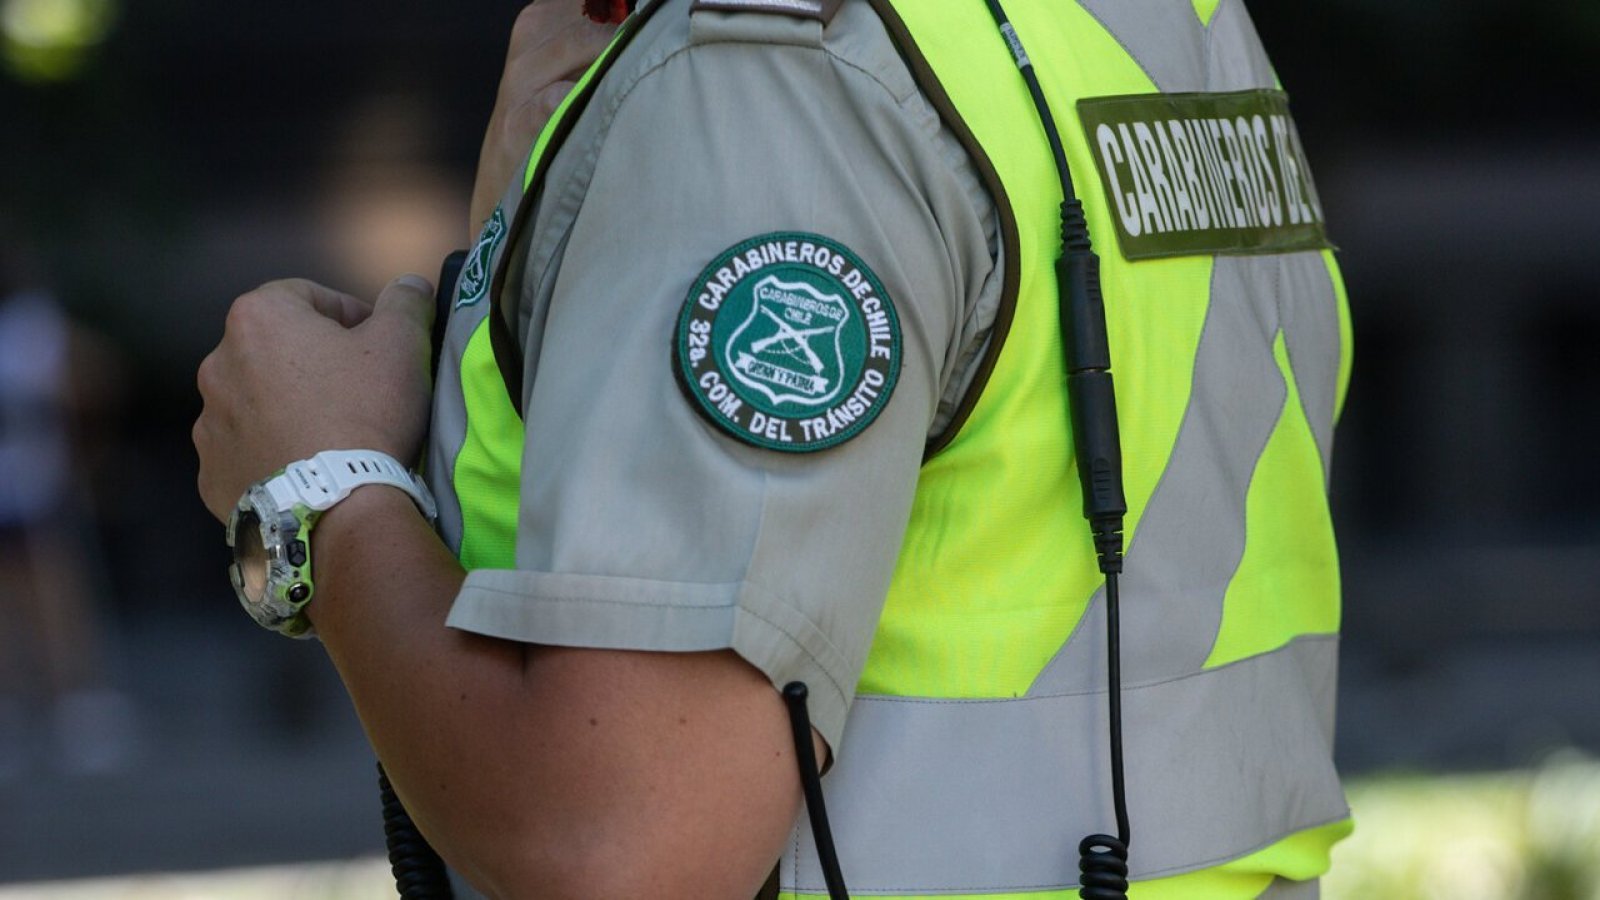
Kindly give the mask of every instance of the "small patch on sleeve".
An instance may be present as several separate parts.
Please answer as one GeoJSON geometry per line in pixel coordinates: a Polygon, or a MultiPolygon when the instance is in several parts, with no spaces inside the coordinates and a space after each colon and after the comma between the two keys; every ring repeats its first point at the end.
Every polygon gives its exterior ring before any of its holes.
{"type": "Polygon", "coordinates": [[[750,238],[721,253],[696,278],[683,305],[674,337],[673,360],[678,383],[695,409],[713,425],[737,439],[759,447],[788,452],[811,452],[833,448],[864,432],[887,404],[899,375],[902,347],[900,326],[892,302],[876,275],[856,254],[837,241],[815,234],[779,231],[750,238]]]}
{"type": "Polygon", "coordinates": [[[507,220],[502,207],[497,205],[490,218],[486,221],[478,239],[467,259],[460,277],[454,307],[457,309],[475,304],[487,296],[494,271],[494,262],[507,234],[507,220]]]}

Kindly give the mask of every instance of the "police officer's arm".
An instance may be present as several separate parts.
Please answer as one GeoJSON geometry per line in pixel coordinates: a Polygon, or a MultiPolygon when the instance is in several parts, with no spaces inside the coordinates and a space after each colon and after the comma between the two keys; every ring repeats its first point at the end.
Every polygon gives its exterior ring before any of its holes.
{"type": "MultiPolygon", "coordinates": [[[[729,653],[657,654],[546,648],[478,636],[441,627],[464,573],[404,494],[386,488],[366,486],[329,512],[313,533],[319,592],[307,611],[348,688],[370,739],[409,808],[448,861],[495,896],[544,898],[632,896],[748,898],[776,860],[798,805],[798,788],[782,705],[762,674],[729,653]]],[[[395,283],[372,306],[304,281],[271,284],[236,301],[223,342],[200,368],[205,409],[194,430],[203,500],[220,520],[249,482],[322,448],[371,447],[414,461],[426,422],[426,341],[431,292],[422,284],[395,283]]]]}
{"type": "Polygon", "coordinates": [[[615,28],[586,19],[579,0],[538,0],[524,8],[515,23],[496,100],[483,141],[471,201],[468,234],[469,242],[477,236],[511,178],[524,164],[535,137],[586,67],[604,50],[615,28]]]}
{"type": "MultiPolygon", "coordinates": [[[[616,122],[592,172],[560,183],[589,186],[555,285],[542,336],[525,343],[543,353],[527,406],[528,454],[542,463],[524,470],[517,569],[463,574],[399,492],[365,487],[330,513],[316,531],[320,593],[308,609],[402,795],[448,860],[495,893],[517,896],[749,897],[779,854],[798,807],[797,777],[776,687],[798,677],[811,685],[813,718],[835,751],[897,553],[930,420],[966,344],[962,305],[993,268],[958,151],[936,140],[938,121],[908,86],[891,47],[872,60],[842,63],[814,48],[753,55],[721,39],[615,82],[616,122]],[[834,342],[800,334],[841,320],[824,306],[872,296],[899,309],[898,342],[902,365],[894,392],[851,393],[825,422],[760,428],[766,441],[805,437],[824,442],[803,455],[751,445],[703,415],[674,379],[668,346],[690,340],[679,319],[704,266],[760,234],[764,264],[792,255],[819,302],[817,318],[789,337],[749,333],[745,351],[787,353],[814,375],[839,378],[834,342]],[[882,398],[874,423],[844,444],[838,429],[882,398]],[[816,249],[824,245],[851,267],[824,276],[816,249]],[[878,275],[881,291],[849,279],[864,266],[878,275]],[[819,374],[796,340],[827,356],[819,374]]],[[[208,381],[206,428],[196,428],[213,512],[223,512],[250,480],[327,446],[371,446],[414,461],[416,433],[352,431],[352,423],[408,421],[411,399],[326,394],[332,386],[406,384],[424,370],[425,291],[411,293],[417,312],[398,362],[360,335],[405,321],[384,311],[351,329],[312,329],[304,320],[230,331],[208,381]],[[290,408],[267,429],[256,427],[256,410],[290,408]],[[230,475],[228,450],[249,447],[230,475]]],[[[745,292],[757,283],[730,261],[727,284],[745,292]]],[[[252,301],[255,316],[296,303],[252,301]]],[[[884,312],[851,305],[852,322],[884,312]]],[[[867,9],[846,4],[836,27],[867,9]]]]}
{"type": "Polygon", "coordinates": [[[765,676],[729,652],[676,654],[554,648],[503,641],[438,627],[462,579],[452,559],[398,491],[361,491],[319,527],[317,551],[340,560],[312,618],[405,802],[444,856],[491,896],[570,898],[649,896],[743,900],[754,894],[780,852],[799,803],[798,782],[783,709],[765,676]]]}

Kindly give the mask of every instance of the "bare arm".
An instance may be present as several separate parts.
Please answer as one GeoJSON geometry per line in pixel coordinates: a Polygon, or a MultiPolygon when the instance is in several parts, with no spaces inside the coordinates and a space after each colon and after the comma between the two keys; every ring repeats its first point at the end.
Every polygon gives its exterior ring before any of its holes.
{"type": "MultiPolygon", "coordinates": [[[[460,633],[442,625],[464,573],[402,492],[366,486],[329,512],[313,532],[319,592],[307,610],[406,806],[445,858],[492,895],[515,897],[651,896],[743,900],[753,895],[778,856],[799,804],[798,780],[781,700],[763,675],[730,653],[658,654],[539,647],[460,633]]],[[[307,282],[278,282],[237,300],[224,341],[202,366],[200,383],[206,406],[195,428],[202,497],[220,519],[247,483],[320,449],[369,446],[414,461],[426,418],[426,335],[431,298],[425,286],[397,281],[372,306],[307,282]],[[353,383],[373,386],[361,393],[328,389],[353,383]]]]}
{"type": "Polygon", "coordinates": [[[779,854],[798,806],[798,782],[781,703],[762,675],[732,654],[651,654],[530,646],[445,629],[441,623],[463,575],[402,494],[391,490],[363,490],[329,515],[315,533],[321,559],[336,561],[312,606],[312,618],[397,789],[420,825],[444,856],[493,895],[553,897],[639,896],[752,897],[779,854]]]}

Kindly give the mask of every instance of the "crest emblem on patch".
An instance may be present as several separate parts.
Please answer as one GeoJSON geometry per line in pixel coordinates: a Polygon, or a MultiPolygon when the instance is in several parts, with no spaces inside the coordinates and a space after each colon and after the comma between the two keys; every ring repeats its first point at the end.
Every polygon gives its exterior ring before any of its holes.
{"type": "Polygon", "coordinates": [[[683,390],[701,414],[728,434],[756,446],[791,452],[817,451],[837,446],[863,432],[887,404],[900,371],[901,333],[893,304],[874,273],[847,247],[826,237],[804,233],[772,233],[748,239],[722,253],[701,272],[684,303],[674,341],[674,368],[683,390]]]}
{"type": "Polygon", "coordinates": [[[507,224],[503,210],[498,204],[483,228],[463,267],[459,280],[455,304],[456,309],[477,303],[487,295],[493,272],[493,261],[496,253],[507,232],[507,224]]]}

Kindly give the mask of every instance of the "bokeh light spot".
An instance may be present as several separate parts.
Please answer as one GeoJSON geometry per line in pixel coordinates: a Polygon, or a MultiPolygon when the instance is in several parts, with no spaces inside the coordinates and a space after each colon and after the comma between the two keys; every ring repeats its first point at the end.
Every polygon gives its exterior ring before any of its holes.
{"type": "Polygon", "coordinates": [[[69,80],[83,71],[96,48],[109,36],[116,20],[117,0],[0,0],[0,57],[10,75],[27,82],[48,82],[69,80]]]}

